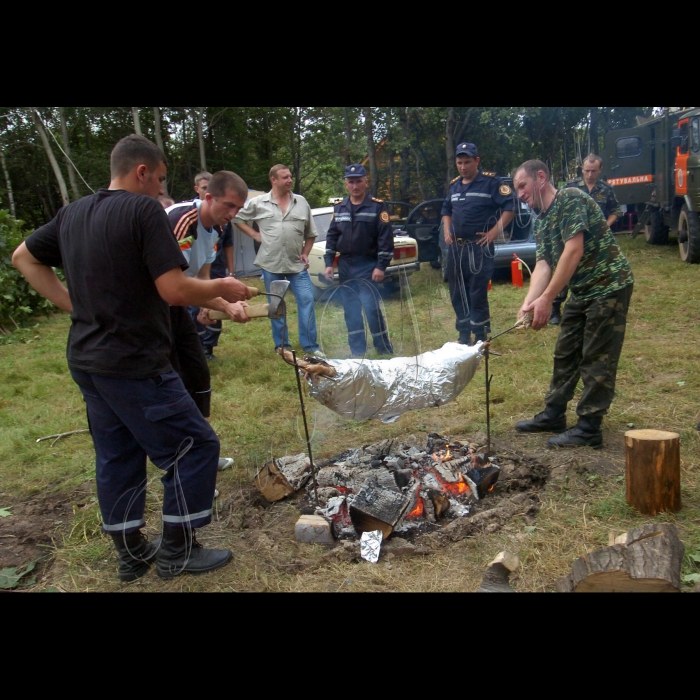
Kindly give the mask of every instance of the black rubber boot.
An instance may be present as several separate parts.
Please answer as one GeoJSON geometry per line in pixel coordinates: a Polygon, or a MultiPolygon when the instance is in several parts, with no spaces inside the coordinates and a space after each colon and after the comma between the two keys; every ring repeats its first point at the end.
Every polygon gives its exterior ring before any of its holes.
{"type": "Polygon", "coordinates": [[[603,437],[601,428],[602,418],[598,417],[579,417],[576,425],[557,436],[550,438],[547,442],[548,445],[554,447],[572,447],[589,446],[595,449],[601,449],[603,442],[603,437]]]}
{"type": "Polygon", "coordinates": [[[561,304],[554,302],[552,308],[550,316],[549,324],[554,325],[560,325],[561,321],[561,304]]]}
{"type": "Polygon", "coordinates": [[[471,331],[459,331],[459,336],[458,343],[466,345],[471,345],[471,331]]]}
{"type": "Polygon", "coordinates": [[[134,581],[146,574],[155,557],[160,545],[161,537],[150,543],[142,531],[138,530],[127,534],[121,533],[110,533],[119,555],[119,563],[118,576],[121,581],[128,582],[134,581]]]}
{"type": "Polygon", "coordinates": [[[194,530],[186,526],[170,526],[164,523],[162,544],[156,560],[156,570],[159,577],[165,579],[170,579],[184,573],[200,574],[217,569],[228,563],[232,558],[231,550],[213,549],[206,549],[197,541],[194,530]]]}
{"type": "Polygon", "coordinates": [[[531,419],[517,422],[514,429],[524,432],[552,432],[559,433],[566,430],[566,412],[565,407],[561,406],[547,405],[544,411],[537,414],[531,419]]]}

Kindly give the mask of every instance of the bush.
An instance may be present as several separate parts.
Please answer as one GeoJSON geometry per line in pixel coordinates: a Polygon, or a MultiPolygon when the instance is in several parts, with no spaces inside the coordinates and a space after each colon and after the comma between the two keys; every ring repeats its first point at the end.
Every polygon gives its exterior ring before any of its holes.
{"type": "Polygon", "coordinates": [[[0,211],[0,333],[6,334],[18,328],[36,312],[43,312],[47,314],[55,308],[51,303],[36,292],[13,266],[11,261],[12,253],[28,234],[24,229],[24,222],[13,217],[5,210],[0,211]]]}

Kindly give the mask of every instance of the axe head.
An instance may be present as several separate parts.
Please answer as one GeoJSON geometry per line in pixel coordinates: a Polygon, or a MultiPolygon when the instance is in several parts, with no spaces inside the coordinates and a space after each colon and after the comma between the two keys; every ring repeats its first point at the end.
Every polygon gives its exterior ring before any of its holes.
{"type": "Polygon", "coordinates": [[[285,312],[285,308],[284,297],[290,285],[289,280],[275,280],[270,283],[270,287],[268,296],[269,300],[268,309],[268,317],[271,319],[281,319],[285,312]]]}

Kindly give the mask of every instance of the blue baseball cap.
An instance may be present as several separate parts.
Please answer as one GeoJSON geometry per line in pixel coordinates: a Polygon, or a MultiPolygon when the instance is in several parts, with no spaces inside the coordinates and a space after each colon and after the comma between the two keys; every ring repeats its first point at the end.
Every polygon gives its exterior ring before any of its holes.
{"type": "Polygon", "coordinates": [[[367,175],[366,170],[364,166],[360,164],[353,164],[346,166],[344,178],[355,177],[364,177],[367,175]]]}
{"type": "Polygon", "coordinates": [[[466,155],[474,158],[478,157],[478,151],[476,146],[472,143],[466,143],[466,142],[458,145],[455,156],[466,155]]]}

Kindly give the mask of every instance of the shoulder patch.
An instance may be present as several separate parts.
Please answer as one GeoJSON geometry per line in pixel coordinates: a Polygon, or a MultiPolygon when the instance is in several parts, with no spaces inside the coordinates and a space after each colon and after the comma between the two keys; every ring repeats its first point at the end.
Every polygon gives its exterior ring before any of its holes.
{"type": "Polygon", "coordinates": [[[506,184],[502,184],[499,188],[499,192],[500,194],[505,196],[511,194],[512,192],[511,188],[506,184]]]}
{"type": "Polygon", "coordinates": [[[382,211],[380,215],[380,220],[384,223],[389,223],[390,220],[389,215],[387,211],[382,211]]]}
{"type": "Polygon", "coordinates": [[[488,177],[495,177],[496,173],[495,172],[483,171],[482,170],[481,174],[488,177]]]}
{"type": "Polygon", "coordinates": [[[457,176],[449,183],[452,184],[458,181],[457,180],[461,179],[461,176],[457,176]]]}
{"type": "Polygon", "coordinates": [[[383,203],[384,200],[379,199],[374,197],[371,197],[372,201],[380,203],[383,203]]]}

